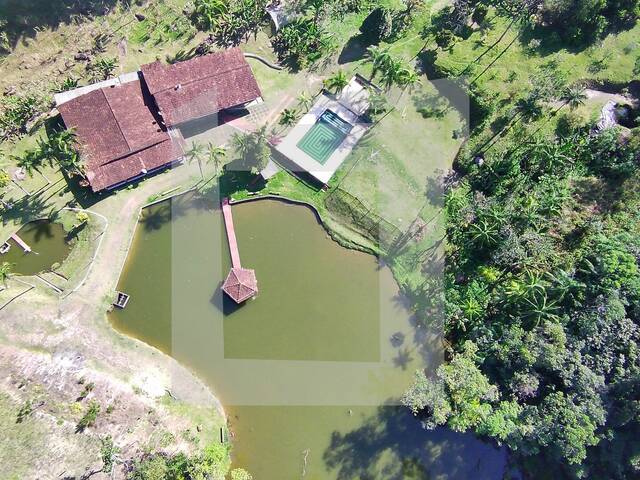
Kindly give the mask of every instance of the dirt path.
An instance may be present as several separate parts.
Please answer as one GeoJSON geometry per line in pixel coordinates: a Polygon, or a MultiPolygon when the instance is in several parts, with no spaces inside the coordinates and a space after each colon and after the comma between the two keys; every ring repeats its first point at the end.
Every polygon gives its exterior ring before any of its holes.
{"type": "MultiPolygon", "coordinates": [[[[100,439],[110,434],[121,450],[120,456],[123,462],[140,454],[143,448],[158,441],[157,436],[172,438],[170,450],[191,451],[197,444],[184,438],[198,438],[198,446],[219,436],[218,430],[225,422],[222,406],[207,387],[189,371],[170,357],[138,341],[117,333],[108,322],[105,313],[115,288],[141,208],[151,196],[178,186],[188,187],[198,181],[197,165],[180,167],[146,180],[133,189],[125,189],[93,206],[91,210],[107,216],[109,224],[95,263],[84,284],[74,293],[62,300],[39,288],[18,299],[0,313],[0,425],[0,463],[14,467],[18,478],[33,478],[37,470],[42,478],[55,478],[59,475],[79,475],[100,467],[100,439]],[[92,399],[99,403],[102,410],[95,427],[76,434],[75,425],[92,399]],[[23,423],[15,425],[17,412],[29,400],[41,406],[23,423]],[[77,400],[87,382],[95,386],[86,399],[77,400]],[[52,453],[46,462],[39,454],[42,441],[52,453]],[[9,448],[9,444],[26,444],[27,448],[17,449],[9,448]],[[105,414],[110,405],[115,405],[111,413],[105,414]],[[197,432],[195,425],[203,425],[197,432]]],[[[99,474],[92,478],[108,478],[99,474]]],[[[113,478],[124,478],[120,473],[113,478]]]]}

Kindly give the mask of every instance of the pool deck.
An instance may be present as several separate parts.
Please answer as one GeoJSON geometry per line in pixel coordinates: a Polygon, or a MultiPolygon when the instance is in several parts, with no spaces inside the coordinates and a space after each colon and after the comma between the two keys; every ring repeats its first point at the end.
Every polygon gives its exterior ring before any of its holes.
{"type": "Polygon", "coordinates": [[[276,150],[285,156],[303,171],[307,172],[322,183],[326,185],[334,174],[363,136],[371,125],[362,121],[360,116],[368,104],[368,96],[363,88],[352,87],[353,79],[350,83],[351,90],[347,89],[338,96],[321,95],[313,106],[292,129],[283,141],[276,146],[276,150]],[[323,164],[317,161],[311,156],[298,147],[298,144],[326,110],[330,110],[336,114],[342,119],[353,126],[351,131],[323,164]]]}
{"type": "Polygon", "coordinates": [[[228,198],[224,198],[222,201],[222,208],[228,240],[232,263],[233,268],[242,268],[241,265],[239,251],[237,243],[230,204],[228,198]]]}

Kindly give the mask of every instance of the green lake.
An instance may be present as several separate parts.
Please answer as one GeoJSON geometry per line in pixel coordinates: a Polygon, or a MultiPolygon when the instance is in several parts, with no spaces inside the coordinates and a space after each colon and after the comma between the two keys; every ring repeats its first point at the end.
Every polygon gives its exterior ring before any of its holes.
{"type": "Polygon", "coordinates": [[[48,220],[39,220],[26,224],[16,233],[25,243],[31,247],[32,252],[26,253],[13,239],[9,239],[10,249],[6,254],[0,255],[0,261],[14,264],[13,272],[23,275],[33,275],[49,269],[54,264],[63,262],[71,251],[71,247],[66,240],[67,235],[62,225],[48,220]]]}
{"type": "Polygon", "coordinates": [[[231,266],[222,217],[217,201],[189,194],[144,209],[118,289],[132,296],[126,309],[113,312],[110,316],[115,328],[161,349],[198,373],[226,407],[234,446],[234,465],[250,470],[256,480],[447,479],[502,479],[506,464],[506,452],[480,440],[443,429],[424,431],[419,420],[397,404],[397,397],[408,387],[417,368],[436,369],[443,357],[440,334],[415,323],[389,271],[372,256],[342,248],[329,238],[311,209],[270,199],[232,206],[243,268],[255,268],[260,294],[239,308],[221,294],[220,287],[231,266]]]}

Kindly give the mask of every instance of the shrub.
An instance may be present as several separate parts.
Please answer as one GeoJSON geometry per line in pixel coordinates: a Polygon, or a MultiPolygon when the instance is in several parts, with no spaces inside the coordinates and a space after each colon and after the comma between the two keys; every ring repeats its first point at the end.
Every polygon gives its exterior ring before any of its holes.
{"type": "Polygon", "coordinates": [[[231,471],[231,480],[253,480],[253,479],[252,475],[247,472],[246,470],[239,468],[231,471]]]}
{"type": "MultiPolygon", "coordinates": [[[[77,212],[76,215],[76,221],[78,226],[88,223],[90,217],[89,216],[86,212],[77,212]]],[[[93,386],[93,383],[89,384],[93,386]]]]}
{"type": "Polygon", "coordinates": [[[314,63],[328,54],[333,50],[334,46],[328,33],[311,19],[303,19],[288,24],[278,31],[272,42],[273,47],[277,54],[280,61],[289,64],[294,70],[304,68],[314,63]]]}
{"type": "Polygon", "coordinates": [[[0,107],[1,114],[0,115],[0,140],[6,140],[18,137],[27,133],[27,124],[38,112],[42,102],[36,95],[27,94],[25,95],[15,95],[4,97],[1,102],[0,107]]]}
{"type": "Polygon", "coordinates": [[[17,416],[16,423],[21,423],[32,414],[33,410],[33,405],[31,401],[27,400],[20,408],[18,411],[17,416]]]}
{"type": "Polygon", "coordinates": [[[76,431],[81,432],[85,430],[85,429],[94,425],[98,415],[100,411],[100,406],[96,401],[92,400],[88,405],[87,409],[85,413],[76,426],[76,431]]]}

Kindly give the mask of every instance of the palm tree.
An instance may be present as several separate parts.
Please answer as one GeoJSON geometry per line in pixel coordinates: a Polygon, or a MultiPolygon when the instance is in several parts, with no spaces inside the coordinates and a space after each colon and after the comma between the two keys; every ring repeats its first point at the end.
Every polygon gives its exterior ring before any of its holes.
{"type": "Polygon", "coordinates": [[[329,90],[333,90],[336,94],[348,85],[349,81],[344,71],[340,70],[332,76],[328,78],[324,81],[324,86],[329,90]]]}
{"type": "Polygon", "coordinates": [[[399,72],[399,75],[395,82],[400,86],[402,90],[398,100],[399,102],[400,100],[407,90],[411,90],[420,84],[420,78],[417,72],[413,69],[405,68],[399,72]]]}
{"type": "Polygon", "coordinates": [[[298,117],[298,112],[294,109],[284,109],[279,120],[279,124],[285,126],[289,126],[293,125],[296,121],[298,117]]]}
{"type": "Polygon", "coordinates": [[[238,154],[244,159],[246,159],[250,152],[252,148],[251,142],[251,138],[249,134],[235,132],[233,135],[231,141],[233,147],[238,154]]]}
{"type": "Polygon", "coordinates": [[[588,98],[583,87],[574,85],[567,88],[561,97],[563,103],[561,108],[567,104],[572,111],[583,105],[588,98]]]}
{"type": "Polygon", "coordinates": [[[304,91],[299,94],[297,98],[298,102],[298,106],[304,109],[307,113],[310,109],[313,103],[313,98],[305,91],[304,91]]]}
{"type": "Polygon", "coordinates": [[[471,237],[473,241],[478,243],[485,247],[490,247],[496,245],[499,241],[499,228],[493,223],[483,219],[478,222],[471,225],[470,230],[472,233],[471,237]]]}
{"type": "Polygon", "coordinates": [[[44,161],[45,159],[51,165],[57,163],[61,169],[71,174],[77,174],[84,177],[81,159],[77,149],[77,137],[75,133],[72,129],[65,129],[56,131],[50,134],[47,141],[41,140],[37,143],[44,161]]]}
{"type": "Polygon", "coordinates": [[[400,59],[393,59],[392,57],[386,65],[384,65],[381,71],[381,80],[386,89],[389,90],[394,84],[398,84],[400,79],[405,73],[406,68],[400,59]]]}
{"type": "Polygon", "coordinates": [[[19,168],[23,169],[28,175],[32,177],[34,171],[40,173],[39,169],[43,166],[45,158],[40,148],[33,150],[29,150],[21,157],[17,157],[13,156],[12,158],[15,162],[19,168]]]}
{"type": "Polygon", "coordinates": [[[538,116],[542,113],[542,106],[540,102],[539,92],[535,90],[525,97],[521,98],[517,101],[512,115],[508,120],[505,126],[493,135],[477,149],[480,152],[485,152],[494,145],[501,136],[511,128],[515,123],[521,119],[528,121],[538,116]]]}
{"type": "Polygon", "coordinates": [[[383,48],[375,46],[372,46],[367,49],[367,55],[372,64],[372,71],[370,79],[372,80],[376,75],[380,71],[384,71],[391,62],[391,56],[388,48],[383,48]]]}
{"type": "Polygon", "coordinates": [[[217,176],[219,174],[222,163],[227,154],[226,148],[222,146],[216,146],[210,142],[208,143],[207,158],[207,163],[214,165],[214,176],[217,176]]]}
{"type": "Polygon", "coordinates": [[[198,164],[202,179],[204,179],[204,177],[202,165],[202,161],[205,155],[205,149],[204,145],[194,142],[193,141],[191,148],[186,153],[185,157],[188,163],[192,163],[195,160],[198,164]]]}
{"type": "Polygon", "coordinates": [[[538,326],[542,320],[558,320],[558,310],[560,309],[555,301],[549,301],[549,300],[545,291],[543,294],[534,296],[533,299],[525,299],[527,307],[524,313],[525,317],[533,319],[533,325],[538,326]]]}
{"type": "Polygon", "coordinates": [[[13,268],[13,264],[12,264],[8,262],[4,262],[0,264],[0,280],[6,289],[7,285],[7,281],[10,277],[12,274],[13,268]]]}

